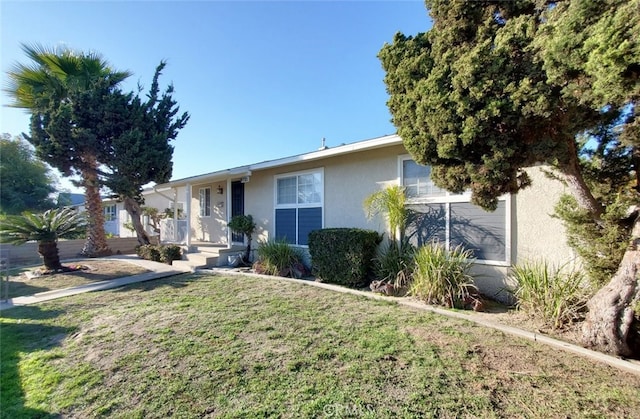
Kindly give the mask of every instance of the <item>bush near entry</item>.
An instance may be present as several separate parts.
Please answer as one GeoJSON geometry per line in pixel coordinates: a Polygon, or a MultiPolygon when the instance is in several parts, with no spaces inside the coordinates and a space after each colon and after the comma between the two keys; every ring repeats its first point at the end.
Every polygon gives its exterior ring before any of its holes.
{"type": "Polygon", "coordinates": [[[148,260],[165,263],[171,265],[173,260],[180,260],[182,257],[182,253],[181,248],[177,245],[144,245],[136,247],[136,252],[139,257],[143,259],[148,260]]]}
{"type": "Polygon", "coordinates": [[[376,231],[353,228],[330,228],[311,231],[309,235],[309,250],[312,262],[312,269],[315,276],[326,282],[356,288],[368,286],[371,280],[371,274],[377,247],[383,238],[376,231]]]}

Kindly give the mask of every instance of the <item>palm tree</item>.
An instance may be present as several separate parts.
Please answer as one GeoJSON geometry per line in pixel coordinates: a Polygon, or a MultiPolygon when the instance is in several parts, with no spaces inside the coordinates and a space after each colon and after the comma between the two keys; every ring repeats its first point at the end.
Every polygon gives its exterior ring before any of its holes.
{"type": "Polygon", "coordinates": [[[17,64],[8,72],[9,84],[5,90],[14,101],[9,106],[27,109],[31,114],[31,136],[26,138],[36,149],[38,157],[58,169],[67,176],[80,175],[81,183],[85,190],[85,203],[88,215],[87,240],[82,253],[88,256],[96,256],[109,253],[104,226],[104,218],[100,194],[99,166],[101,150],[109,144],[96,134],[95,120],[84,125],[74,118],[74,107],[91,93],[103,94],[114,91],[121,82],[132,74],[126,71],[114,71],[97,53],[77,53],[68,49],[58,51],[37,45],[22,45],[23,50],[31,61],[31,65],[17,64]]]}
{"type": "Polygon", "coordinates": [[[383,214],[389,223],[390,235],[391,242],[397,242],[396,237],[399,232],[400,243],[402,242],[407,224],[408,216],[408,210],[406,206],[406,196],[403,186],[394,185],[373,193],[366,198],[364,202],[364,206],[368,219],[376,215],[383,214]]]}
{"type": "Polygon", "coordinates": [[[72,209],[67,208],[63,209],[52,209],[40,214],[25,213],[19,216],[6,216],[0,224],[0,242],[20,245],[30,241],[38,241],[38,252],[43,259],[44,266],[47,270],[58,271],[66,269],[61,265],[57,245],[58,239],[73,237],[86,228],[84,217],[72,209]]]}

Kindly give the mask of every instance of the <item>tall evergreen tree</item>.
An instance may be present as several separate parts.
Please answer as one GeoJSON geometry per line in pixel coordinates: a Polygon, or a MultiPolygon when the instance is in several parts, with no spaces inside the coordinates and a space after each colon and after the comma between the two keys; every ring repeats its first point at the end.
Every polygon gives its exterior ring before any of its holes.
{"type": "Polygon", "coordinates": [[[140,244],[150,244],[149,238],[145,231],[140,219],[142,212],[141,206],[144,202],[142,195],[142,187],[152,182],[159,183],[166,182],[171,179],[173,147],[169,142],[176,138],[178,133],[186,124],[189,118],[188,112],[178,116],[179,107],[172,96],[173,86],[168,86],[166,90],[160,94],[158,79],[167,63],[161,62],[156,69],[150,89],[145,100],[138,95],[114,93],[108,99],[99,101],[105,108],[105,118],[102,126],[105,136],[111,138],[111,151],[104,159],[105,170],[101,174],[104,185],[112,191],[115,197],[123,201],[125,208],[131,217],[140,244]]]}
{"type": "Polygon", "coordinates": [[[99,55],[92,53],[77,53],[67,49],[59,51],[48,49],[38,45],[23,45],[23,50],[31,61],[30,65],[18,64],[9,72],[9,86],[5,90],[14,100],[10,106],[27,109],[31,114],[31,130],[27,140],[35,146],[37,156],[62,172],[65,176],[80,175],[81,185],[85,190],[85,203],[88,215],[87,241],[82,252],[88,256],[96,256],[109,253],[106,237],[100,191],[99,171],[100,158],[109,148],[109,139],[98,136],[96,128],[101,122],[99,115],[95,113],[95,97],[108,95],[131,74],[125,71],[115,71],[99,55]]]}
{"type": "Polygon", "coordinates": [[[640,265],[638,207],[639,119],[636,113],[640,92],[640,5],[639,0],[513,1],[464,1],[426,0],[433,22],[432,30],[414,36],[396,35],[392,44],[385,45],[379,55],[386,73],[385,80],[390,97],[388,103],[394,122],[408,150],[418,162],[432,166],[432,178],[437,185],[456,193],[470,188],[473,202],[489,210],[495,209],[498,197],[505,193],[515,193],[531,183],[523,169],[539,161],[554,165],[562,175],[578,205],[597,224],[601,223],[606,203],[598,200],[585,179],[581,162],[579,135],[623,116],[620,139],[633,157],[620,170],[634,174],[633,182],[624,186],[624,192],[632,196],[633,207],[621,223],[632,221],[631,244],[610,283],[592,298],[583,330],[584,344],[604,351],[627,356],[640,354],[636,329],[638,318],[632,308],[640,298],[639,271],[640,265]]]}
{"type": "Polygon", "coordinates": [[[48,166],[34,157],[34,152],[27,142],[20,136],[12,137],[8,134],[1,134],[0,139],[0,213],[15,215],[28,210],[37,211],[53,208],[55,204],[50,195],[56,191],[54,185],[56,181],[48,166]]]}

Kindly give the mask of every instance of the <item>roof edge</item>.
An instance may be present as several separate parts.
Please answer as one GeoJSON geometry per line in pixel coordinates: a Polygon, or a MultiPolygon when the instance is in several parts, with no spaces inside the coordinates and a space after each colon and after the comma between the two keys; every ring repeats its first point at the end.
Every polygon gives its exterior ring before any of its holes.
{"type": "Polygon", "coordinates": [[[265,161],[237,167],[170,181],[166,183],[155,185],[158,189],[183,186],[190,183],[203,183],[210,180],[223,179],[230,176],[246,174],[254,170],[264,170],[288,165],[301,162],[317,160],[346,154],[356,152],[370,150],[383,147],[402,144],[402,140],[397,134],[393,134],[375,138],[323,149],[297,155],[265,161]]]}

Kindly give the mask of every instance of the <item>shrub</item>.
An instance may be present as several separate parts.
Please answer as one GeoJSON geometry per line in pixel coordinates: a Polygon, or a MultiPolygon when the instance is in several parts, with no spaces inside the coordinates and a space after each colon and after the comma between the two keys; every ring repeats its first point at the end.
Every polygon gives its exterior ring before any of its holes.
{"type": "Polygon", "coordinates": [[[301,249],[290,246],[286,241],[261,241],[257,250],[258,260],[254,265],[256,272],[261,274],[301,278],[306,272],[303,262],[303,255],[301,249]]]}
{"type": "Polygon", "coordinates": [[[370,283],[376,249],[381,240],[381,236],[376,231],[351,228],[332,228],[311,231],[309,235],[309,251],[311,256],[314,274],[323,281],[355,288],[366,286],[370,283]]]}
{"type": "Polygon", "coordinates": [[[463,308],[476,292],[476,288],[473,284],[473,277],[468,273],[472,264],[472,252],[460,246],[448,251],[441,245],[435,244],[421,247],[415,252],[415,261],[412,279],[409,288],[409,294],[427,303],[442,305],[451,308],[463,308]]]}
{"type": "Polygon", "coordinates": [[[251,215],[237,215],[232,217],[227,226],[234,232],[242,233],[247,239],[247,246],[243,255],[242,260],[244,263],[248,263],[250,259],[251,253],[251,248],[252,236],[256,229],[256,225],[251,215]]]}
{"type": "Polygon", "coordinates": [[[177,245],[167,245],[165,246],[160,246],[160,261],[171,265],[174,260],[180,260],[182,257],[182,249],[177,245]]]}
{"type": "Polygon", "coordinates": [[[158,262],[166,263],[170,265],[172,264],[173,260],[180,260],[182,256],[182,249],[177,245],[143,245],[136,247],[136,252],[139,257],[143,259],[158,262]]]}
{"type": "Polygon", "coordinates": [[[379,279],[378,286],[389,284],[392,290],[394,295],[402,293],[411,281],[414,265],[414,256],[416,249],[407,239],[403,239],[401,243],[390,240],[380,246],[377,251],[377,255],[374,261],[374,272],[377,279],[379,279]]]}
{"type": "Polygon", "coordinates": [[[597,222],[589,213],[578,205],[574,197],[567,195],[563,195],[555,207],[555,216],[562,220],[567,232],[567,242],[577,253],[581,258],[589,278],[594,286],[600,287],[607,283],[616,272],[629,243],[630,235],[630,227],[620,221],[627,216],[626,211],[629,207],[630,203],[619,197],[613,202],[606,205],[605,211],[597,222]]]}
{"type": "Polygon", "coordinates": [[[560,328],[566,323],[579,318],[586,305],[588,290],[585,286],[584,275],[576,271],[566,271],[565,266],[559,267],[551,266],[545,262],[536,261],[514,266],[512,270],[511,277],[516,284],[515,288],[508,291],[517,299],[517,307],[533,315],[542,317],[544,321],[554,328],[560,328]]]}

